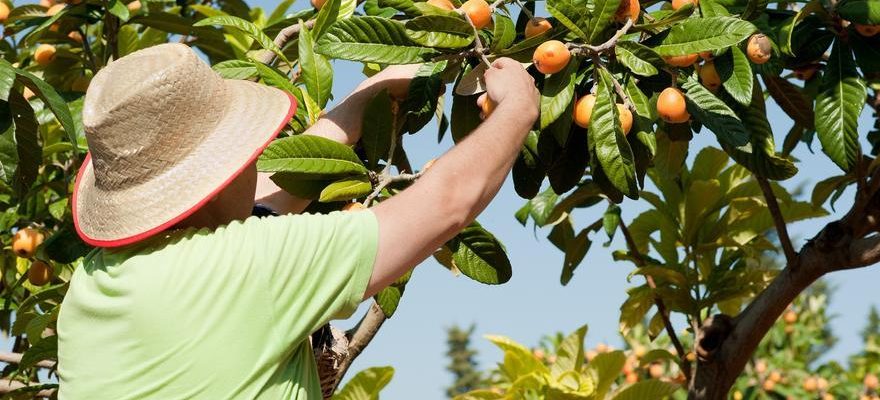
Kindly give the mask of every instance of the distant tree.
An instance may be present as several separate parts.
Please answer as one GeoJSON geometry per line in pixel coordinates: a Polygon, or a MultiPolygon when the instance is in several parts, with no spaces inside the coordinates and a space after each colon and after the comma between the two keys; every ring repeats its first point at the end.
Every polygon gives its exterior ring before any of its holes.
{"type": "Polygon", "coordinates": [[[447,368],[453,375],[454,379],[452,384],[446,390],[447,396],[452,397],[465,393],[476,388],[482,382],[482,377],[476,368],[477,364],[475,360],[476,351],[471,347],[470,338],[475,328],[472,324],[466,331],[456,325],[448,329],[448,340],[447,338],[448,350],[447,355],[450,359],[450,363],[447,368]]]}

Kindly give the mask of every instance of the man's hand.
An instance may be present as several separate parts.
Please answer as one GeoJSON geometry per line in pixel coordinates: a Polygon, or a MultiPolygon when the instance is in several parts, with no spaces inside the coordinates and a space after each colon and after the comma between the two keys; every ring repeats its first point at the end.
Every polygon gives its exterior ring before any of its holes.
{"type": "Polygon", "coordinates": [[[539,94],[532,76],[528,74],[520,63],[509,58],[498,58],[484,74],[487,92],[478,98],[478,105],[482,108],[485,101],[493,101],[496,107],[512,108],[526,113],[526,117],[533,115],[537,119],[539,94]]]}

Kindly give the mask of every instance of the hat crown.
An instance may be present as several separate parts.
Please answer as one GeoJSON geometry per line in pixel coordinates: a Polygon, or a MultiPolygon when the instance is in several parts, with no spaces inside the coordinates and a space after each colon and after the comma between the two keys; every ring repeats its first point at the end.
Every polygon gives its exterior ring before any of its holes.
{"type": "Polygon", "coordinates": [[[169,170],[188,156],[209,135],[228,106],[226,87],[221,78],[188,47],[182,44],[173,43],[154,46],[135,52],[110,63],[95,76],[86,94],[83,107],[83,124],[95,171],[95,183],[97,187],[122,189],[146,182],[169,170]]]}

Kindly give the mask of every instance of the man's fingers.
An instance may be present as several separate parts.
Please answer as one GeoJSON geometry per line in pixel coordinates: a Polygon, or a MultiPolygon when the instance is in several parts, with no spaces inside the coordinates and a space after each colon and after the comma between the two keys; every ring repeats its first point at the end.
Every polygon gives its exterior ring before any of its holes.
{"type": "Polygon", "coordinates": [[[484,93],[478,97],[477,101],[477,105],[480,107],[482,107],[484,102],[485,102],[487,97],[487,93],[484,93]]]}
{"type": "Polygon", "coordinates": [[[492,67],[500,69],[503,69],[507,67],[511,67],[515,65],[519,66],[522,68],[520,63],[510,58],[506,57],[502,57],[497,59],[493,62],[492,67]]]}

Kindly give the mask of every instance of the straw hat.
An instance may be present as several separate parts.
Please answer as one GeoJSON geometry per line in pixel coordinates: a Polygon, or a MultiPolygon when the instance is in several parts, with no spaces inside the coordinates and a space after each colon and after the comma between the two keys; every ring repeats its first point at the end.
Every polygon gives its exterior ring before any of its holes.
{"type": "Polygon", "coordinates": [[[225,187],[256,158],[293,116],[296,100],[280,90],[246,81],[222,79],[188,47],[175,43],[155,46],[135,52],[109,64],[95,76],[85,96],[83,118],[89,151],[77,177],[72,201],[75,227],[82,239],[93,246],[112,247],[133,243],[165,230],[190,215],[225,187]]]}

